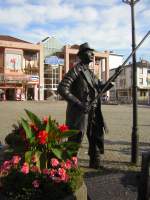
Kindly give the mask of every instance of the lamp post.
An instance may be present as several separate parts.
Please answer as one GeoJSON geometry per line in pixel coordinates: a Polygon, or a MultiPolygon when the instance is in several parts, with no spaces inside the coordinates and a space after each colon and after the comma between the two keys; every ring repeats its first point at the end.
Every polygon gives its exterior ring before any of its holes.
{"type": "MultiPolygon", "coordinates": [[[[132,139],[131,156],[131,161],[133,164],[137,164],[138,160],[138,148],[139,138],[137,124],[137,91],[137,74],[136,57],[136,53],[134,53],[132,57],[132,69],[133,79],[132,90],[133,108],[133,123],[132,132],[132,136],[131,141],[132,139]]],[[[130,5],[131,9],[131,16],[132,34],[132,50],[133,52],[136,46],[135,41],[135,31],[134,8],[135,4],[140,0],[122,0],[122,2],[127,4],[130,5]]]]}

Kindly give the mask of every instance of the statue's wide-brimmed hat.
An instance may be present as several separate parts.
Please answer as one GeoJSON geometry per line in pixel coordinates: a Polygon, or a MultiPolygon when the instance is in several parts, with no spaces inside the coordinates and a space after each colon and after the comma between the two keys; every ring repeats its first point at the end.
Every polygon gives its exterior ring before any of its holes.
{"type": "Polygon", "coordinates": [[[81,52],[87,51],[85,50],[89,50],[93,51],[95,50],[91,48],[87,42],[82,44],[79,46],[78,56],[81,52]]]}

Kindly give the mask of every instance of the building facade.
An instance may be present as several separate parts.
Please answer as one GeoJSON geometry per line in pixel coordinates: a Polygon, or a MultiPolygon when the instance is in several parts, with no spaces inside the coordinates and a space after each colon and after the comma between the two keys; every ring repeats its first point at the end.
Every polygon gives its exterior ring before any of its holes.
{"type": "MultiPolygon", "coordinates": [[[[115,87],[110,90],[110,99],[112,100],[116,100],[123,103],[131,103],[132,101],[132,82],[133,78],[132,73],[132,64],[128,64],[130,65],[126,65],[124,69],[121,73],[117,78],[115,82],[115,87]]],[[[150,99],[150,64],[148,61],[142,60],[139,62],[137,62],[137,94],[138,102],[141,103],[149,103],[150,99]]],[[[111,69],[110,72],[110,77],[115,71],[115,69],[111,69]]]]}
{"type": "Polygon", "coordinates": [[[63,45],[54,37],[46,37],[45,39],[40,42],[43,44],[44,50],[44,99],[47,99],[53,95],[56,95],[57,88],[59,83],[62,78],[62,71],[64,64],[64,56],[62,52],[62,49],[63,45]]]}
{"type": "MultiPolygon", "coordinates": [[[[66,73],[67,73],[69,69],[75,65],[78,61],[77,53],[79,48],[79,45],[66,45],[64,46],[58,41],[53,37],[48,37],[43,40],[42,41],[44,48],[44,94],[45,99],[49,98],[49,96],[57,92],[57,87],[59,83],[65,74],[66,73]]],[[[109,69],[116,67],[117,67],[121,64],[123,59],[122,55],[118,55],[111,52],[107,51],[102,52],[94,51],[94,61],[90,64],[90,68],[100,80],[105,82],[109,77],[109,69]]],[[[106,96],[109,96],[109,92],[107,92],[106,96]]]]}
{"type": "Polygon", "coordinates": [[[30,43],[13,37],[0,35],[0,83],[1,95],[1,99],[6,100],[39,100],[43,100],[43,93],[44,95],[43,88],[44,83],[43,74],[43,50],[42,45],[32,44],[30,43]]]}

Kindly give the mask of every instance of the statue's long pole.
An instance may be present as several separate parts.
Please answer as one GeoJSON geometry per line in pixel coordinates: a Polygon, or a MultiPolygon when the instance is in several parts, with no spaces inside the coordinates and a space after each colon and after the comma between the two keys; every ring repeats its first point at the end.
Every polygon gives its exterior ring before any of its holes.
{"type": "Polygon", "coordinates": [[[148,32],[139,43],[131,53],[126,59],[123,63],[122,65],[117,68],[116,69],[116,73],[115,73],[109,78],[104,86],[104,87],[101,91],[91,103],[89,107],[93,106],[92,105],[95,101],[97,99],[102,96],[102,95],[107,88],[109,84],[115,80],[124,68],[126,64],[133,55],[138,49],[149,35],[150,35],[150,31],[148,31],[148,32]],[[118,68],[118,72],[117,70],[118,68]]]}

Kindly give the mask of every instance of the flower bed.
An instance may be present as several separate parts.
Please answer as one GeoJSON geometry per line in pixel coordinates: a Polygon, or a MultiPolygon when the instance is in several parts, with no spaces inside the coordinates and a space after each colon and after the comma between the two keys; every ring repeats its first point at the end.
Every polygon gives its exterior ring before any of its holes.
{"type": "Polygon", "coordinates": [[[53,200],[62,199],[79,189],[83,182],[82,172],[78,165],[78,161],[76,156],[78,148],[78,144],[71,142],[67,142],[66,139],[71,136],[79,132],[75,130],[71,130],[65,125],[60,125],[54,120],[52,120],[50,116],[46,117],[41,120],[33,113],[27,110],[25,110],[29,118],[29,120],[22,118],[11,134],[6,137],[6,142],[9,146],[9,159],[4,161],[0,168],[0,185],[1,193],[9,199],[9,200],[14,199],[23,200],[27,199],[46,200],[53,200]]]}

